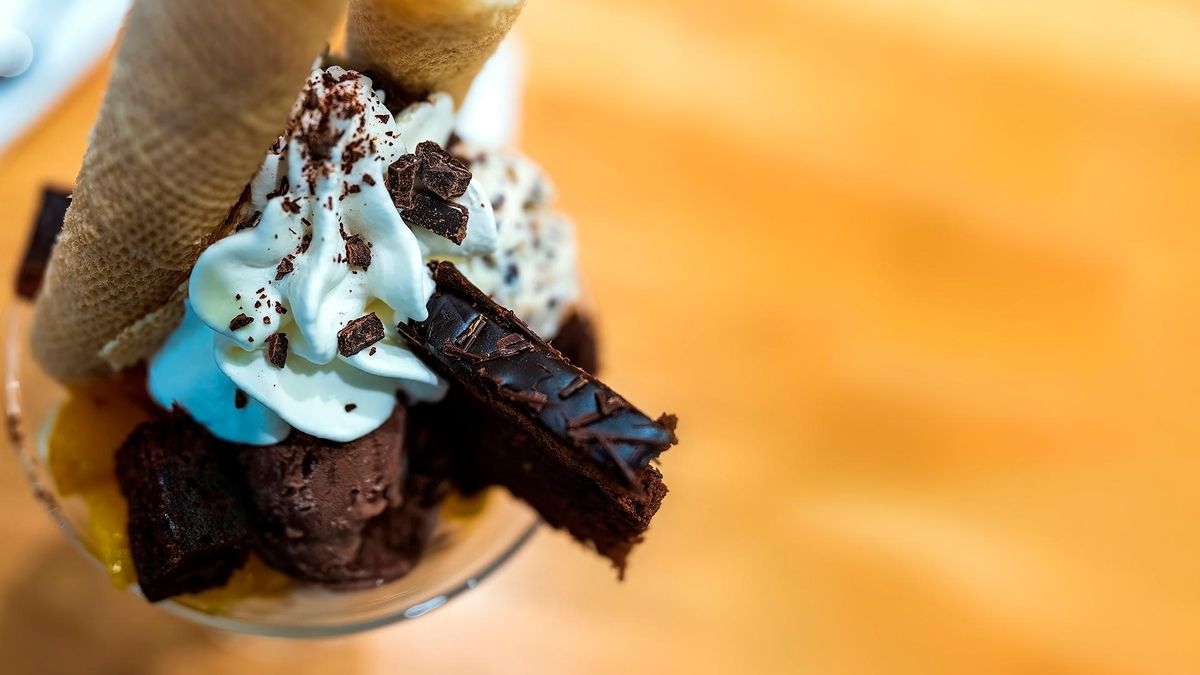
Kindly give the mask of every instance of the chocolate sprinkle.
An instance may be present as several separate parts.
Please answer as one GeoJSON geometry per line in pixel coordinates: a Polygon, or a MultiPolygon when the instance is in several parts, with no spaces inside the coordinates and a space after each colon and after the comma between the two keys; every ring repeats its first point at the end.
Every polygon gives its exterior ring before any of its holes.
{"type": "Polygon", "coordinates": [[[415,204],[413,200],[419,163],[418,157],[414,154],[408,154],[401,157],[390,166],[386,178],[387,188],[397,209],[410,209],[415,204]]]}
{"type": "Polygon", "coordinates": [[[252,318],[243,313],[240,313],[230,321],[229,328],[232,331],[236,331],[249,325],[254,322],[252,318]]]}
{"type": "Polygon", "coordinates": [[[423,141],[416,147],[416,155],[420,161],[418,176],[423,186],[445,200],[451,200],[465,194],[473,175],[467,166],[433,141],[423,141]]]}
{"type": "Polygon", "coordinates": [[[347,262],[352,266],[357,266],[364,270],[368,269],[371,263],[372,257],[370,245],[359,235],[354,235],[345,239],[345,243],[347,254],[347,262]]]}
{"type": "Polygon", "coordinates": [[[288,339],[286,333],[281,332],[273,334],[267,338],[266,345],[266,353],[268,362],[277,368],[281,369],[285,367],[288,354],[288,339]]]}
{"type": "Polygon", "coordinates": [[[385,338],[383,323],[376,314],[372,312],[348,323],[343,329],[338,332],[338,352],[344,356],[351,356],[376,343],[385,338]]]}
{"type": "Polygon", "coordinates": [[[414,197],[414,206],[403,213],[406,222],[423,228],[460,245],[467,235],[468,209],[462,205],[442,201],[434,195],[425,193],[417,193],[414,197]]]}

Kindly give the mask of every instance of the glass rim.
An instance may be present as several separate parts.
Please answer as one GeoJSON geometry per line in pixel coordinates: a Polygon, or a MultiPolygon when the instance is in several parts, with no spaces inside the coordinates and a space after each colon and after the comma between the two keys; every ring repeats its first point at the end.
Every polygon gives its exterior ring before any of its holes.
{"type": "MultiPolygon", "coordinates": [[[[26,383],[23,378],[27,365],[28,322],[31,311],[30,304],[16,297],[0,317],[4,330],[3,381],[4,385],[5,435],[14,451],[34,497],[76,549],[100,571],[105,572],[102,564],[87,547],[84,536],[66,514],[41,455],[61,403],[42,415],[43,419],[31,420],[25,403],[26,383]]],[[[371,617],[319,624],[273,623],[263,620],[256,621],[203,611],[171,598],[154,604],[162,610],[201,625],[245,635],[298,639],[346,636],[418,618],[444,606],[452,599],[474,588],[513,557],[529,541],[539,528],[542,520],[533,512],[528,524],[509,542],[458,581],[436,593],[408,602],[398,603],[394,609],[371,617]]],[[[136,583],[127,590],[141,596],[136,583]]],[[[364,591],[350,591],[337,594],[348,596],[364,591]]]]}

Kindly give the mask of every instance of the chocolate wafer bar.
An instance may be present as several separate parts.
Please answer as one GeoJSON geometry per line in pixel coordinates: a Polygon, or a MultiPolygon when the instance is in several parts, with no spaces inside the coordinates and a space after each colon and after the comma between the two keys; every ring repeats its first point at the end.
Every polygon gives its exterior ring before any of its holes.
{"type": "Polygon", "coordinates": [[[499,483],[534,506],[548,522],[593,545],[622,571],[628,551],[639,541],[667,490],[658,471],[648,463],[676,442],[674,417],[666,414],[654,421],[604,384],[570,362],[511,313],[478,290],[448,262],[431,265],[437,287],[428,304],[429,319],[398,326],[419,356],[453,382],[464,398],[475,403],[481,422],[473,426],[484,435],[477,441],[451,429],[444,433],[461,454],[456,465],[473,467],[475,483],[499,483]]]}
{"type": "Polygon", "coordinates": [[[116,455],[118,485],[128,502],[128,531],[132,556],[142,594],[152,603],[181,593],[196,592],[225,584],[234,571],[244,564],[249,554],[249,531],[239,485],[231,470],[229,448],[185,415],[179,412],[165,419],[142,423],[127,439],[116,455]]]}

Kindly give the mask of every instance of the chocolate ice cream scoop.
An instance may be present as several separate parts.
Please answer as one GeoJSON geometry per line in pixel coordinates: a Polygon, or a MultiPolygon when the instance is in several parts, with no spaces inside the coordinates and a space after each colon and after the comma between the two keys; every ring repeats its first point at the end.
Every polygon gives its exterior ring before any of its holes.
{"type": "Polygon", "coordinates": [[[408,520],[425,520],[426,513],[405,507],[406,462],[403,447],[405,412],[400,404],[394,414],[379,430],[349,443],[332,442],[295,432],[282,443],[266,447],[244,446],[239,453],[252,504],[260,555],[272,566],[296,578],[343,589],[371,586],[399,577],[411,569],[427,537],[398,539],[388,535],[408,520]]]}

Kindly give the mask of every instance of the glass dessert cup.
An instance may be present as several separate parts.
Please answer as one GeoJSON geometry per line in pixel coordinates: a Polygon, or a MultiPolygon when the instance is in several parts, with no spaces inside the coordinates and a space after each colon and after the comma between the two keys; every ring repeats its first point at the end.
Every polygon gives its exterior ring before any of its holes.
{"type": "MultiPolygon", "coordinates": [[[[454,597],[474,587],[513,556],[529,540],[539,524],[536,513],[501,489],[493,488],[479,498],[463,501],[451,500],[422,559],[410,573],[399,579],[368,590],[334,592],[296,582],[278,591],[205,604],[183,597],[157,603],[165,610],[203,625],[240,633],[278,637],[305,638],[347,635],[418,617],[440,607],[454,597]]],[[[44,374],[30,356],[28,346],[31,305],[19,301],[10,307],[4,320],[4,369],[6,430],[35,495],[69,539],[97,564],[99,574],[107,571],[96,556],[89,511],[82,497],[60,492],[47,462],[48,443],[56,418],[68,399],[68,390],[44,374]]]]}

